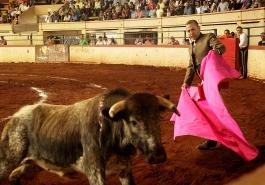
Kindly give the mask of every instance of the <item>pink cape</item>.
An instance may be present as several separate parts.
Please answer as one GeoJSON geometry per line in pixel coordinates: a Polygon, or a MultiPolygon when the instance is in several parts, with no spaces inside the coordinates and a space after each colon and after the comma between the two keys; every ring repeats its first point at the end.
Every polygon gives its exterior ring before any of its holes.
{"type": "Polygon", "coordinates": [[[205,96],[205,99],[201,100],[198,91],[197,87],[191,87],[184,89],[183,87],[177,108],[180,113],[180,116],[173,114],[170,120],[175,122],[174,127],[174,137],[185,135],[192,135],[217,141],[221,143],[235,152],[243,158],[244,160],[249,161],[255,158],[258,154],[258,149],[249,144],[244,137],[238,125],[228,112],[224,104],[219,91],[221,82],[225,80],[239,77],[240,75],[236,70],[229,67],[224,60],[222,56],[217,55],[211,50],[201,63],[201,75],[204,80],[203,84],[203,88],[205,96]]]}

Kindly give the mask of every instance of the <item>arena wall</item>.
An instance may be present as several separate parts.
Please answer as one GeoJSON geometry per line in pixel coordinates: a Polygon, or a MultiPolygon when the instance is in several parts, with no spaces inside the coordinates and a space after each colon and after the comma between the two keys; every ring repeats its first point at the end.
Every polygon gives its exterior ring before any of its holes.
{"type": "MultiPolygon", "coordinates": [[[[100,46],[96,47],[86,46],[70,46],[69,50],[62,47],[50,47],[55,49],[47,54],[51,53],[52,56],[47,56],[48,60],[47,62],[60,62],[83,63],[87,64],[92,63],[101,64],[99,63],[110,64],[142,65],[159,66],[174,67],[187,68],[189,58],[187,46],[177,46],[173,47],[167,46],[152,46],[148,47],[126,46],[116,46],[108,47],[100,46]]],[[[46,62],[45,60],[40,60],[37,54],[40,49],[40,46],[7,46],[5,47],[0,47],[0,62],[46,62]]],[[[265,47],[251,46],[250,45],[248,59],[248,76],[259,79],[265,80],[265,47]]]]}
{"type": "Polygon", "coordinates": [[[251,78],[252,77],[259,79],[264,79],[265,81],[265,48],[260,47],[256,47],[252,46],[253,47],[250,47],[248,55],[248,74],[251,78]]]}
{"type": "Polygon", "coordinates": [[[134,46],[120,47],[90,47],[74,46],[70,46],[70,62],[78,62],[87,63],[91,62],[113,64],[117,64],[140,65],[165,66],[187,67],[188,62],[188,50],[186,46],[166,47],[162,47],[157,46],[151,47],[138,47],[134,46]]]}
{"type": "Polygon", "coordinates": [[[35,62],[35,46],[3,46],[5,47],[0,47],[0,62],[9,62],[7,63],[16,62],[35,62]]]}

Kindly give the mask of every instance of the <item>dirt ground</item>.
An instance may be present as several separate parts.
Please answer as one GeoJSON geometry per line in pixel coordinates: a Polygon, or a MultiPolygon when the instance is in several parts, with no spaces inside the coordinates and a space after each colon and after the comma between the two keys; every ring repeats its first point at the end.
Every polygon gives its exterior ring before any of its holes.
{"type": "MultiPolygon", "coordinates": [[[[230,88],[222,91],[223,97],[228,109],[240,126],[247,139],[253,144],[259,148],[260,154],[256,159],[250,162],[246,162],[233,152],[223,146],[215,150],[207,151],[200,151],[196,149],[196,146],[205,139],[191,136],[178,137],[174,142],[173,138],[173,123],[169,122],[171,112],[163,112],[161,125],[162,131],[162,140],[168,156],[167,162],[157,165],[150,165],[144,162],[141,155],[135,157],[133,167],[133,172],[137,185],[222,185],[232,181],[238,177],[255,169],[265,163],[265,100],[264,96],[265,90],[265,83],[251,79],[245,80],[233,80],[230,84],[230,88]]],[[[140,66],[110,65],[54,64],[0,64],[0,118],[4,118],[10,116],[22,106],[35,103],[40,99],[39,94],[30,87],[40,88],[48,94],[47,103],[58,104],[70,104],[80,100],[86,99],[104,91],[119,87],[123,87],[134,92],[147,92],[159,95],[169,94],[173,102],[177,102],[180,94],[180,87],[186,70],[181,70],[170,68],[163,68],[140,66]]],[[[22,185],[87,185],[88,183],[85,176],[81,174],[72,179],[58,177],[54,175],[36,168],[29,171],[22,179],[22,185]]],[[[116,177],[107,177],[108,185],[117,185],[119,183],[116,177]]],[[[8,181],[3,181],[0,185],[8,185],[8,181]]],[[[4,125],[0,125],[1,132],[4,125]]]]}

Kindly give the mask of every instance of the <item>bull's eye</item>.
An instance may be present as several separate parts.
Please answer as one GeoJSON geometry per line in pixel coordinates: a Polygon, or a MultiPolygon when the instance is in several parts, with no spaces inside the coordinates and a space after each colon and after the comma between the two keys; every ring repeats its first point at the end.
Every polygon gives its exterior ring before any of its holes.
{"type": "Polygon", "coordinates": [[[135,126],[137,125],[137,121],[133,120],[132,119],[131,123],[134,127],[135,126]]]}

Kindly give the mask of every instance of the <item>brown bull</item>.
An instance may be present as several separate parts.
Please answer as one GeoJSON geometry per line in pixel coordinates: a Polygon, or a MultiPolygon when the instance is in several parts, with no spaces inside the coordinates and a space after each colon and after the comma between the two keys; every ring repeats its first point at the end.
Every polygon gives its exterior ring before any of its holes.
{"type": "Polygon", "coordinates": [[[12,116],[3,131],[0,146],[0,180],[9,176],[10,183],[19,184],[19,179],[24,172],[32,165],[37,165],[47,170],[62,176],[73,171],[82,173],[86,175],[89,181],[90,185],[105,185],[105,174],[114,173],[118,175],[122,185],[131,185],[135,184],[133,178],[131,168],[131,159],[136,150],[140,150],[143,154],[146,161],[152,164],[164,162],[166,159],[166,153],[161,143],[160,134],[159,115],[161,106],[176,111],[175,105],[164,98],[146,93],[129,94],[126,90],[121,89],[117,89],[105,94],[101,94],[92,98],[70,105],[61,105],[39,104],[25,106],[12,116]]]}

